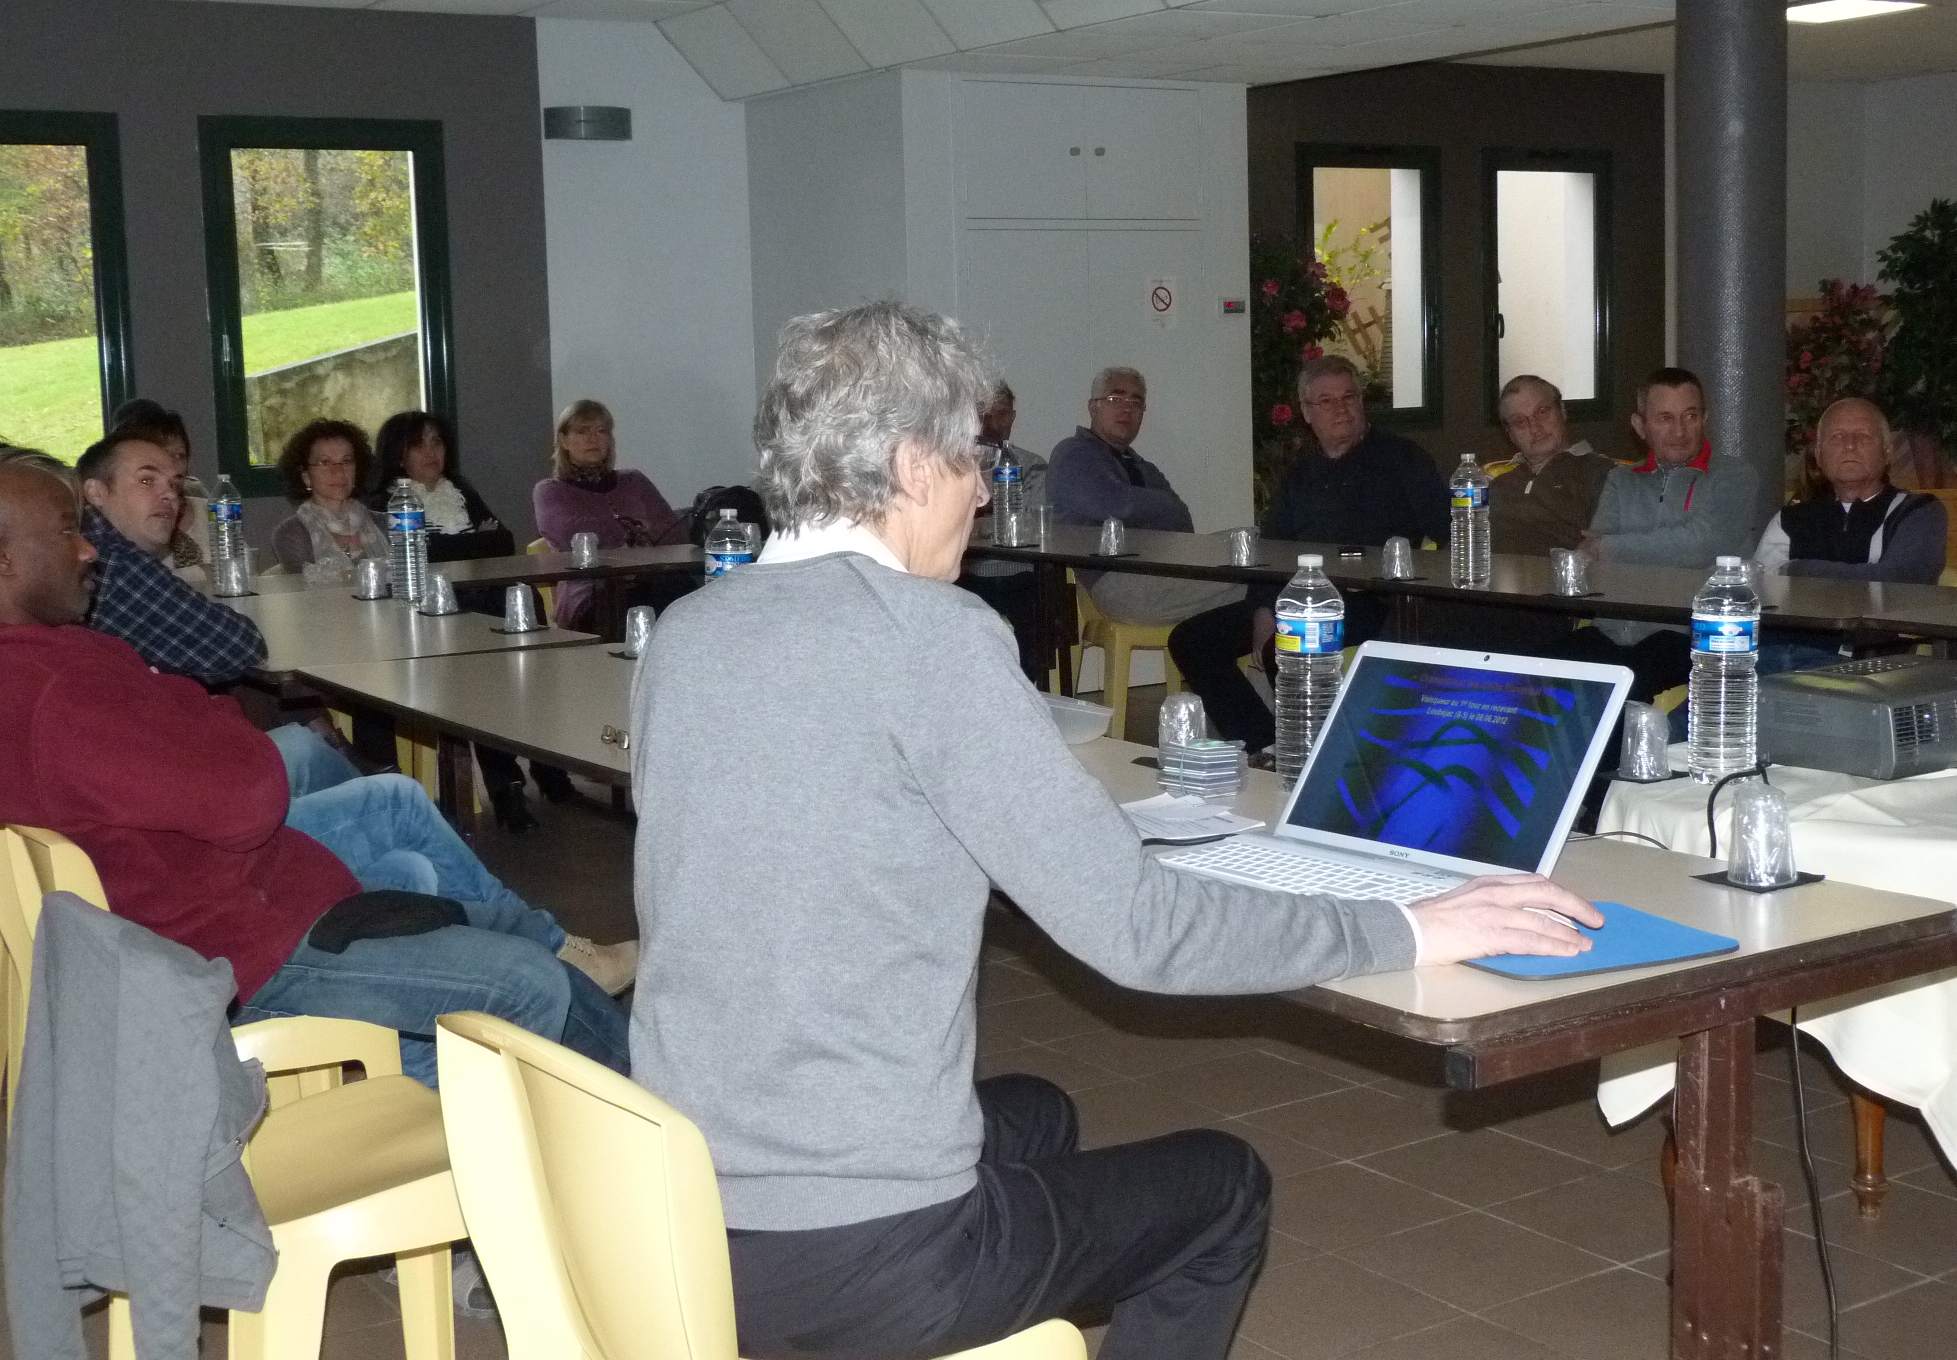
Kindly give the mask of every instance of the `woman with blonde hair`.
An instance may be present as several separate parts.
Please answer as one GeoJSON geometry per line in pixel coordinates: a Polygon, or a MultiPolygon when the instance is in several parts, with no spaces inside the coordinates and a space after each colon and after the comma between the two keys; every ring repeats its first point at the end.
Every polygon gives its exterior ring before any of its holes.
{"type": "MultiPolygon", "coordinates": [[[[615,422],[609,409],[594,399],[579,399],[558,415],[551,457],[551,477],[537,483],[533,491],[533,509],[539,532],[556,551],[569,551],[572,536],[580,532],[594,533],[601,548],[679,544],[689,540],[688,524],[642,471],[615,469],[615,422]]],[[[587,581],[566,581],[556,588],[555,621],[561,627],[587,630],[594,617],[593,586],[587,581]]],[[[674,597],[669,581],[660,592],[668,603],[674,597]]]]}

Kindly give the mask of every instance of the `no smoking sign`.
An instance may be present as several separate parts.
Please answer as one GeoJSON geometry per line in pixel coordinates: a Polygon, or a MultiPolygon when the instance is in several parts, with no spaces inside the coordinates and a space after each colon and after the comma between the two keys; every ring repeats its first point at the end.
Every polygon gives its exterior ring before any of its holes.
{"type": "Polygon", "coordinates": [[[1158,329],[1174,329],[1179,308],[1179,280],[1172,276],[1149,277],[1145,283],[1145,314],[1158,329]]]}

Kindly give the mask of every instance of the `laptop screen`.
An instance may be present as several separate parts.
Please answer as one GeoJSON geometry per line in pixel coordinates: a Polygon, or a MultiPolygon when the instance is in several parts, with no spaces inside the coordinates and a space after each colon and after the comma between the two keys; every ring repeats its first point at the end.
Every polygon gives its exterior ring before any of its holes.
{"type": "Polygon", "coordinates": [[[1613,706],[1614,683],[1597,667],[1599,679],[1454,665],[1401,656],[1361,655],[1285,819],[1289,826],[1527,872],[1537,869],[1551,840],[1563,826],[1573,787],[1586,773],[1587,755],[1613,706]]]}

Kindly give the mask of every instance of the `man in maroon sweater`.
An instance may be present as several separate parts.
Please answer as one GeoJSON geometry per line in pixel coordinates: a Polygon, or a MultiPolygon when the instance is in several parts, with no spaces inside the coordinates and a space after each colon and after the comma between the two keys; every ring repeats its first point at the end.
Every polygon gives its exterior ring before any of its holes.
{"type": "MultiPolygon", "coordinates": [[[[114,911],[234,969],[241,1020],[306,1012],[368,1020],[402,1031],[404,1067],[432,1084],[434,1019],[443,1012],[482,1008],[626,1071],[625,1021],[619,1008],[592,980],[553,955],[567,938],[548,913],[529,909],[503,889],[496,900],[442,905],[432,898],[402,904],[466,921],[384,938],[356,930],[352,942],[312,936],[325,916],[341,927],[374,904],[330,842],[345,834],[356,862],[385,853],[370,822],[331,813],[299,819],[329,841],[328,845],[288,825],[288,783],[278,750],[227,698],[210,696],[196,682],[152,671],[128,644],[79,625],[89,606],[95,550],[80,530],[75,493],[60,478],[36,467],[0,464],[0,713],[0,822],[50,827],[70,837],[90,856],[114,911]]],[[[403,780],[372,781],[371,797],[384,804],[403,780]]],[[[314,797],[348,802],[357,794],[333,790],[314,797]]]]}

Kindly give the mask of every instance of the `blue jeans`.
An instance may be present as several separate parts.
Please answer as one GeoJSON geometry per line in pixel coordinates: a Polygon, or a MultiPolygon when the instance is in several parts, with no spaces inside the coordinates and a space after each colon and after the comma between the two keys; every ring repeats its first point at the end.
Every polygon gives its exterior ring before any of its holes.
{"type": "Polygon", "coordinates": [[[286,822],[331,850],[368,890],[389,888],[435,893],[459,901],[469,923],[412,936],[357,941],[337,956],[303,942],[273,977],[239,1009],[235,1024],[278,1015],[310,1014],[362,1019],[401,1031],[403,1071],[429,1085],[435,1085],[434,1019],[456,1010],[485,1010],[624,1072],[629,1068],[625,1012],[589,978],[554,957],[566,934],[549,913],[531,907],[488,872],[444,820],[416,782],[398,774],[359,778],[293,802],[286,822]]]}
{"type": "Polygon", "coordinates": [[[277,748],[287,772],[290,797],[295,800],[358,778],[360,773],[344,755],[308,726],[294,723],[272,729],[266,734],[277,748]]]}

